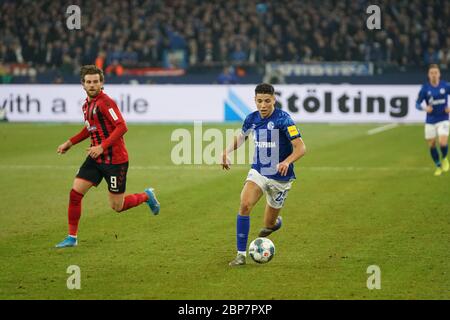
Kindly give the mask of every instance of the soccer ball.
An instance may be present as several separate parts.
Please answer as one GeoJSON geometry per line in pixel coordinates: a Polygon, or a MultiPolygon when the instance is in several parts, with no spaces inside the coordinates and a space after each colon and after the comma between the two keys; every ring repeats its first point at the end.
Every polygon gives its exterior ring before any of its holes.
{"type": "Polygon", "coordinates": [[[249,254],[252,259],[256,262],[262,264],[269,262],[273,257],[275,253],[275,247],[273,243],[270,239],[266,238],[257,238],[251,242],[249,248],[249,254]]]}

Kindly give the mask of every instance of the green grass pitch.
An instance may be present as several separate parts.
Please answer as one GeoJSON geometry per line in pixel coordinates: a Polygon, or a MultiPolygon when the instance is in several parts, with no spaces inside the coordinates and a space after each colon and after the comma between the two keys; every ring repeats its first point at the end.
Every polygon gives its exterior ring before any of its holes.
{"type": "MultiPolygon", "coordinates": [[[[174,129],[182,126],[192,131],[193,125],[130,125],[125,137],[130,156],[127,193],[141,192],[148,186],[155,186],[161,205],[161,215],[152,217],[146,204],[119,215],[109,208],[105,181],[83,199],[78,247],[59,250],[53,247],[66,236],[68,196],[75,173],[85,157],[86,141],[63,156],[56,155],[56,147],[80,129],[82,125],[44,124],[6,124],[0,126],[0,299],[392,299],[450,299],[450,172],[440,177],[433,177],[433,165],[423,138],[423,125],[402,126],[370,136],[367,131],[380,125],[345,125],[307,124],[299,126],[307,147],[307,155],[296,164],[297,179],[282,211],[284,227],[270,237],[276,245],[276,255],[270,263],[261,266],[249,260],[245,267],[231,268],[227,264],[235,256],[235,223],[241,189],[248,170],[248,165],[236,165],[227,173],[217,165],[174,166],[169,158],[174,144],[170,138],[174,129]],[[81,290],[69,290],[66,285],[69,265],[78,265],[81,271],[81,290]],[[369,265],[378,265],[381,271],[381,289],[369,290],[366,285],[369,265]]],[[[264,197],[252,212],[249,242],[255,238],[262,223],[264,197]]],[[[225,125],[209,125],[220,129],[239,128],[239,124],[225,125]]]]}

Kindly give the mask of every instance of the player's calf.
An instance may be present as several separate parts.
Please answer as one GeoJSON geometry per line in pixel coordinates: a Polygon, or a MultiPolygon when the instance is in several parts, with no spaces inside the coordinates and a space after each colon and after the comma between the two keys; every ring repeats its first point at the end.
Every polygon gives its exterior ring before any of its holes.
{"type": "Polygon", "coordinates": [[[111,203],[111,208],[118,213],[122,211],[123,207],[123,203],[113,203],[112,205],[111,203]]]}
{"type": "Polygon", "coordinates": [[[113,210],[117,212],[121,212],[123,208],[124,204],[124,195],[123,193],[119,194],[109,192],[109,202],[110,206],[113,210]]]}
{"type": "Polygon", "coordinates": [[[112,209],[119,213],[140,205],[141,204],[147,201],[148,201],[148,195],[144,192],[145,193],[132,194],[125,196],[122,195],[124,194],[119,195],[115,195],[111,194],[110,197],[110,204],[112,209]]]}
{"type": "Polygon", "coordinates": [[[262,228],[259,233],[258,236],[261,237],[266,237],[270,235],[272,233],[280,229],[282,225],[282,218],[283,217],[279,216],[276,221],[276,222],[275,226],[271,227],[272,228],[266,227],[262,228]]]}

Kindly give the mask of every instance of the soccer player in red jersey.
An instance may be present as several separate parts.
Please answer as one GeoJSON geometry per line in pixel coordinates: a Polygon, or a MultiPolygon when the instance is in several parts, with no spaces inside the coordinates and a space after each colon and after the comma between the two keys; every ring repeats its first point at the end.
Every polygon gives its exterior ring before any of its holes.
{"type": "Polygon", "coordinates": [[[146,202],[155,216],[159,213],[160,205],[152,188],[148,188],[142,193],[132,194],[125,196],[126,178],[128,167],[128,156],[123,137],[128,129],[120,111],[115,102],[107,95],[103,91],[104,78],[103,71],[94,65],[86,65],[81,68],[81,83],[88,96],[83,106],[85,127],[76,135],[57,147],[57,153],[64,154],[74,145],[90,137],[91,145],[87,150],[88,156],[80,168],[74,181],[70,193],[68,213],[69,234],[63,241],[56,245],[57,248],[72,247],[77,245],[77,237],[78,225],[81,214],[81,205],[82,199],[92,186],[97,186],[103,177],[108,184],[110,206],[117,212],[122,212],[146,202]]]}

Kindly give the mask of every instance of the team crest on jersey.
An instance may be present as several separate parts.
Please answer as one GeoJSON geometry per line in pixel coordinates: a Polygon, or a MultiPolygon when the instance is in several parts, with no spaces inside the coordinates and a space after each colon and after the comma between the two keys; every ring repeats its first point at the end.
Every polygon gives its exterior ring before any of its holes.
{"type": "Polygon", "coordinates": [[[445,89],[443,88],[440,89],[440,94],[445,94],[445,89]]]}
{"type": "Polygon", "coordinates": [[[269,121],[267,125],[267,129],[270,130],[274,129],[275,126],[273,122],[271,121],[269,121]]]}
{"type": "Polygon", "coordinates": [[[427,94],[428,95],[430,96],[431,95],[431,91],[428,91],[427,94]]]}

